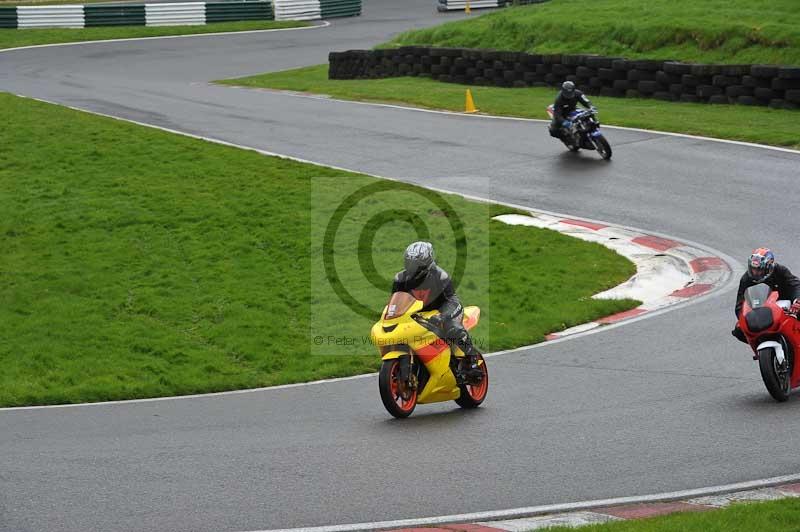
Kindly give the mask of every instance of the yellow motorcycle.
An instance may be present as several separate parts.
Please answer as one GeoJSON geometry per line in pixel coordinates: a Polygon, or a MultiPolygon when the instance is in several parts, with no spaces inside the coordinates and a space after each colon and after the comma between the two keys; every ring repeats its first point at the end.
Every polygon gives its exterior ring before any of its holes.
{"type": "MultiPolygon", "coordinates": [[[[379,389],[382,402],[390,414],[398,418],[408,417],[418,404],[432,403],[453,400],[463,408],[477,408],[484,400],[488,390],[488,373],[484,359],[479,355],[478,364],[481,373],[467,380],[461,373],[467,359],[461,349],[442,339],[443,331],[429,319],[439,312],[435,310],[422,312],[423,302],[404,292],[395,292],[384,309],[380,320],[371,329],[371,339],[378,348],[383,360],[379,375],[379,389]]],[[[464,309],[464,326],[468,331],[477,325],[480,315],[480,309],[474,305],[464,309]]]]}

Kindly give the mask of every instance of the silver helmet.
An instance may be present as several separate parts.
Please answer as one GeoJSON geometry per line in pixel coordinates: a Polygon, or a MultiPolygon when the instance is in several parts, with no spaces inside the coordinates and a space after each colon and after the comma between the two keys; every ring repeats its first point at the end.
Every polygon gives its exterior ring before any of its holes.
{"type": "Polygon", "coordinates": [[[565,81],[562,85],[562,94],[566,97],[572,99],[575,95],[575,84],[571,81],[565,81]]]}
{"type": "Polygon", "coordinates": [[[422,241],[411,243],[406,249],[404,255],[404,266],[407,273],[415,278],[420,278],[427,274],[431,267],[435,262],[435,257],[433,247],[431,243],[422,241]]]}

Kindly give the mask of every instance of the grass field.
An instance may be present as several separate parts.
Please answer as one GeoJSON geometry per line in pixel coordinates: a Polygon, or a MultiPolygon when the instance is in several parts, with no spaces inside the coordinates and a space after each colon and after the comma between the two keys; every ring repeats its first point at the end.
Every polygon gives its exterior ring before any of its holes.
{"type": "MultiPolygon", "coordinates": [[[[796,532],[800,526],[800,500],[793,498],[759,503],[738,503],[724,509],[704,512],[692,512],[680,513],[646,519],[615,522],[597,525],[582,526],[578,529],[582,532],[752,532],[759,531],[782,532],[796,532]]],[[[575,531],[575,528],[565,527],[553,527],[546,530],[553,532],[575,531]]]]}
{"type": "Polygon", "coordinates": [[[321,265],[326,254],[332,256],[346,288],[371,309],[379,312],[388,297],[390,276],[401,267],[402,249],[419,234],[411,227],[415,216],[426,224],[421,233],[436,242],[441,264],[452,271],[457,249],[449,224],[454,217],[463,220],[469,252],[465,274],[458,290],[465,303],[481,305],[484,315],[475,336],[487,351],[541,341],[545,333],[632,307],[633,301],[595,301],[588,296],[623,281],[634,272],[633,264],[605,248],[547,231],[492,222],[489,217],[509,209],[442,195],[455,214],[419,198],[418,187],[385,191],[368,198],[344,218],[334,247],[323,250],[321,232],[344,196],[381,180],[209,143],[0,93],[0,122],[14,125],[0,130],[0,279],[0,406],[109,400],[228,390],[355,374],[376,370],[379,360],[371,345],[318,346],[311,340],[318,335],[365,336],[373,321],[351,311],[337,299],[321,265]],[[363,230],[379,214],[373,240],[363,240],[363,230]],[[365,258],[372,258],[375,271],[361,274],[365,258]],[[367,280],[378,277],[377,288],[367,280]]]}
{"type": "Polygon", "coordinates": [[[37,45],[100,40],[180,35],[261,30],[301,27],[308,26],[308,22],[294,21],[240,21],[188,26],[166,26],[160,27],[132,26],[80,28],[71,29],[67,28],[37,29],[0,29],[0,49],[37,45]]]}
{"type": "Polygon", "coordinates": [[[542,53],[587,53],[635,58],[671,59],[704,63],[760,63],[800,65],[800,11],[796,0],[552,0],[543,4],[516,7],[462,21],[453,22],[427,29],[409,31],[396,37],[389,45],[424,45],[484,48],[542,53]]]}
{"type": "MultiPolygon", "coordinates": [[[[424,78],[404,77],[373,80],[328,80],[327,75],[327,64],[305,68],[222,81],[226,84],[309,92],[352,100],[399,103],[428,108],[464,111],[465,89],[469,88],[480,111],[488,114],[546,119],[546,106],[553,102],[557,90],[546,88],[502,88],[469,86],[439,82],[424,78]]],[[[800,148],[800,111],[779,110],[757,107],[666,102],[650,99],[626,99],[591,96],[592,102],[600,108],[600,120],[606,124],[650,129],[800,148]]]]}

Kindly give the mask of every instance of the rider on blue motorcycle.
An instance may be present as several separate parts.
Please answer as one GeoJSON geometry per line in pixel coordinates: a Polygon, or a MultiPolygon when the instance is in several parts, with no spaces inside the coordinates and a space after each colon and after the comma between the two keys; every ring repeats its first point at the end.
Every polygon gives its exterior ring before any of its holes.
{"type": "Polygon", "coordinates": [[[553,115],[549,130],[551,136],[557,138],[561,138],[564,129],[571,125],[567,118],[570,113],[576,110],[577,104],[579,103],[588,109],[594,109],[591,103],[582,91],[576,89],[575,84],[571,81],[565,81],[554,102],[553,115]]]}

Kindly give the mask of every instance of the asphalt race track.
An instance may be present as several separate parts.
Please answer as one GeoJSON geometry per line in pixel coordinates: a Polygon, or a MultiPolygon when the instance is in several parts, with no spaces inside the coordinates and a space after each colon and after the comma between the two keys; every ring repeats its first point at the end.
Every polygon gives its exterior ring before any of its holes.
{"type": "MultiPolygon", "coordinates": [[[[406,422],[391,420],[379,401],[375,376],[327,384],[180,400],[43,409],[0,410],[0,531],[239,531],[420,517],[670,491],[797,473],[800,467],[794,451],[800,432],[800,401],[777,404],[769,397],[746,348],[732,338],[734,285],[694,304],[602,332],[489,359],[493,382],[486,404],[475,412],[460,411],[452,403],[422,407],[406,422]]],[[[370,47],[400,30],[453,18],[434,14],[433,1],[367,0],[362,18],[334,20],[330,27],[310,30],[51,47],[0,53],[0,89],[270,151],[484,197],[631,226],[703,244],[743,261],[754,246],[771,245],[781,261],[800,271],[797,216],[800,154],[725,143],[608,129],[615,159],[606,164],[593,154],[573,155],[547,136],[543,123],[431,113],[208,85],[211,80],[325,62],[329,50],[370,47]]]]}

